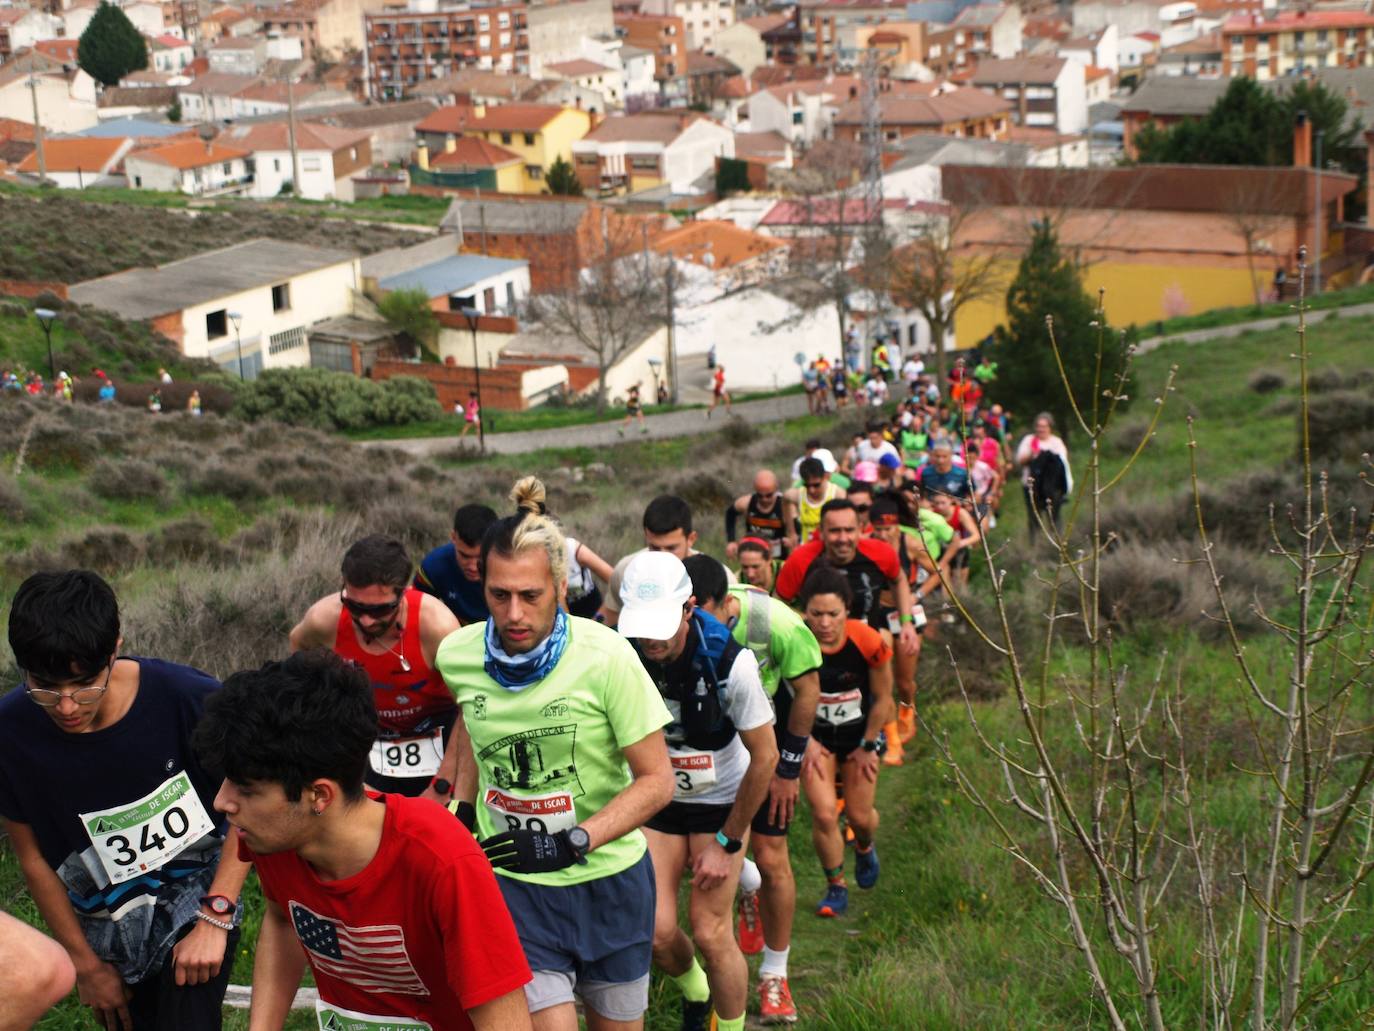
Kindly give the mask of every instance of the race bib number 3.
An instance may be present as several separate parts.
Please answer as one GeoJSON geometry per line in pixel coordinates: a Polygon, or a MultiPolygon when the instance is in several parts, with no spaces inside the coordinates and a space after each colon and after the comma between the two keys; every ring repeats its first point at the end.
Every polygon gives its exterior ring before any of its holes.
{"type": "Polygon", "coordinates": [[[352,1011],[317,1000],[316,1011],[319,1031],[432,1031],[431,1024],[408,1017],[375,1015],[352,1011]]]}
{"type": "Polygon", "coordinates": [[[443,758],[444,746],[441,728],[429,734],[418,737],[379,740],[374,743],[369,759],[372,770],[380,776],[397,778],[412,777],[434,777],[438,773],[443,758]]]}
{"type": "Polygon", "coordinates": [[[495,788],[488,788],[484,799],[497,831],[524,830],[551,833],[572,829],[578,824],[572,795],[566,792],[537,796],[516,796],[495,788]]]}
{"type": "Polygon", "coordinates": [[[118,884],[159,868],[214,829],[214,824],[184,771],[168,780],[148,795],[130,804],[82,814],[80,818],[112,884],[118,884]]]}
{"type": "Polygon", "coordinates": [[[675,794],[677,798],[690,797],[700,794],[717,783],[717,770],[712,752],[676,752],[669,755],[676,779],[675,794]]]}
{"type": "Polygon", "coordinates": [[[816,714],[816,721],[833,726],[845,725],[859,720],[863,717],[862,692],[858,689],[835,694],[822,694],[819,699],[816,714]]]}

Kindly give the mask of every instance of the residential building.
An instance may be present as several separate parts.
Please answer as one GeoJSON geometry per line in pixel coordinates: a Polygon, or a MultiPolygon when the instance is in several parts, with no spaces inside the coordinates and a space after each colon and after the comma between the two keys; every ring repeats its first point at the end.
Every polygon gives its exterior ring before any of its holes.
{"type": "Polygon", "coordinates": [[[548,105],[585,111],[595,119],[606,114],[608,106],[605,95],[601,92],[587,88],[572,80],[560,79],[544,79],[536,82],[522,98],[526,103],[548,105]]]}
{"type": "Polygon", "coordinates": [[[857,77],[839,75],[783,83],[760,89],[748,96],[745,106],[751,131],[776,131],[797,147],[807,147],[819,140],[830,137],[836,112],[844,105],[860,98],[861,84],[857,77]]]}
{"type": "Polygon", "coordinates": [[[252,154],[247,150],[215,142],[206,143],[196,139],[171,142],[127,155],[124,163],[126,177],[131,188],[184,193],[200,197],[250,193],[253,177],[247,166],[252,154]]]}
{"type": "Polygon", "coordinates": [[[716,34],[720,31],[735,23],[735,10],[731,0],[642,0],[639,7],[640,14],[660,16],[671,16],[681,19],[686,37],[687,50],[713,49],[716,34]]]}
{"type": "Polygon", "coordinates": [[[584,58],[575,58],[566,61],[552,62],[544,64],[544,73],[546,77],[569,81],[600,96],[602,102],[589,113],[604,113],[610,108],[624,108],[624,76],[622,70],[584,58]]]}
{"type": "Polygon", "coordinates": [[[653,251],[707,271],[717,287],[724,292],[773,280],[787,270],[787,245],[776,238],[741,228],[728,221],[696,220],[654,236],[649,246],[653,251]]]}
{"type": "Polygon", "coordinates": [[[442,150],[449,135],[475,137],[519,154],[524,164],[521,192],[544,193],[544,178],[549,167],[559,157],[571,162],[575,142],[583,137],[591,127],[591,117],[586,111],[549,105],[519,103],[490,107],[484,105],[447,107],[438,109],[417,124],[416,130],[426,141],[431,158],[442,150]]]}
{"type": "Polygon", "coordinates": [[[354,199],[352,176],[368,169],[372,163],[371,140],[366,132],[337,128],[317,123],[297,121],[294,136],[296,155],[293,164],[291,132],[285,120],[230,126],[221,133],[216,142],[251,154],[253,180],[247,195],[258,198],[271,198],[288,191],[308,200],[336,199],[350,202],[354,199]],[[294,165],[299,164],[299,177],[294,165]]]}
{"type": "Polygon", "coordinates": [[[857,56],[853,49],[842,47],[842,30],[854,25],[865,24],[879,24],[890,19],[900,19],[906,16],[906,0],[802,0],[798,5],[798,17],[800,32],[800,60],[813,65],[832,66],[836,63],[852,64],[857,56]]]}
{"type": "Polygon", "coordinates": [[[1078,62],[1088,67],[1104,68],[1115,73],[1119,66],[1119,39],[1116,27],[1112,25],[1098,31],[1066,40],[1059,45],[1058,56],[1078,62]]]}
{"type": "Polygon", "coordinates": [[[1082,133],[1088,126],[1085,66],[1079,62],[1060,58],[1026,58],[981,60],[969,80],[971,84],[990,91],[1011,102],[1013,123],[1030,128],[1051,128],[1062,134],[1082,133]]]}
{"type": "Polygon", "coordinates": [[[429,98],[438,105],[475,104],[497,105],[525,99],[526,95],[539,81],[525,74],[468,67],[446,76],[420,83],[409,94],[415,98],[429,98]]]}
{"type": "Polygon", "coordinates": [[[264,33],[301,38],[305,59],[314,60],[319,56],[339,59],[346,51],[361,49],[364,41],[363,22],[365,12],[380,5],[371,0],[294,0],[272,7],[260,7],[256,13],[264,33]]]}
{"type": "Polygon", "coordinates": [[[354,105],[356,101],[351,95],[313,82],[285,82],[257,77],[240,76],[211,72],[198,77],[185,86],[179,87],[177,95],[183,110],[183,119],[189,121],[223,121],[263,115],[286,114],[293,103],[298,110],[354,105]]]}
{"type": "MultiPolygon", "coordinates": [[[[181,31],[179,25],[167,26],[161,3],[137,0],[137,2],[120,4],[121,9],[138,31],[147,37],[155,37],[172,30],[173,34],[181,31]]],[[[79,0],[63,10],[62,19],[66,37],[79,38],[84,32],[99,5],[100,0],[79,0]]],[[[58,34],[54,32],[47,36],[58,34]]]]}
{"type": "Polygon", "coordinates": [[[739,74],[740,69],[726,58],[698,50],[690,50],[687,54],[688,97],[692,106],[708,110],[722,95],[722,87],[726,80],[739,74]]]}
{"type": "Polygon", "coordinates": [[[262,69],[267,59],[267,39],[262,36],[247,37],[231,37],[223,39],[206,50],[210,70],[212,74],[235,75],[249,77],[256,76],[262,69]]]}
{"type": "Polygon", "coordinates": [[[1334,67],[1357,68],[1371,66],[1371,39],[1374,35],[1374,15],[1363,10],[1309,10],[1299,9],[1259,15],[1230,17],[1223,26],[1222,76],[1244,75],[1262,81],[1316,69],[1334,67]]]}
{"type": "MultiPolygon", "coordinates": [[[[466,309],[473,309],[485,316],[516,315],[519,306],[530,294],[529,264],[526,260],[500,258],[471,254],[458,254],[438,261],[389,275],[377,281],[381,291],[422,290],[431,301],[431,307],[439,311],[462,312],[466,309]]],[[[365,261],[362,272],[367,276],[368,269],[365,261]]]]}
{"type": "Polygon", "coordinates": [[[147,40],[149,61],[153,70],[167,74],[184,73],[195,57],[194,49],[191,44],[184,39],[166,34],[147,40]]]}
{"type": "Polygon", "coordinates": [[[1025,143],[968,138],[958,138],[945,135],[923,133],[906,137],[888,150],[894,160],[885,163],[882,181],[884,198],[895,198],[914,203],[943,203],[941,188],[941,168],[948,164],[1020,167],[1039,164],[1034,148],[1025,143]]]}
{"type": "Polygon", "coordinates": [[[668,103],[685,100],[687,95],[686,64],[686,34],[683,19],[674,16],[639,15],[627,16],[617,15],[616,24],[627,44],[649,51],[654,57],[654,77],[661,98],[668,103]]]}
{"type": "Polygon", "coordinates": [[[259,23],[248,10],[230,5],[226,5],[214,9],[202,22],[200,28],[200,42],[207,45],[226,37],[241,37],[255,35],[260,29],[259,23]]]}
{"type": "Polygon", "coordinates": [[[68,38],[43,39],[34,43],[32,49],[45,56],[63,65],[71,66],[78,64],[78,52],[79,40],[68,38]]]}
{"type": "Polygon", "coordinates": [[[432,184],[447,187],[475,188],[498,193],[522,193],[525,185],[524,162],[519,154],[480,138],[447,134],[442,149],[432,153],[424,136],[416,144],[416,164],[411,170],[411,186],[432,184]]]}
{"type": "Polygon", "coordinates": [[[1112,97],[1113,85],[1113,72],[1107,69],[1088,65],[1085,69],[1085,101],[1091,113],[1095,105],[1109,103],[1112,97]]]}
{"type": "Polygon", "coordinates": [[[1126,36],[1120,36],[1118,44],[1118,68],[1122,70],[1140,69],[1155,60],[1160,51],[1160,37],[1158,33],[1148,32],[1141,32],[1126,36]]]}
{"type": "Polygon", "coordinates": [[[1162,51],[1156,60],[1154,77],[1192,77],[1216,80],[1222,76],[1224,67],[1222,34],[1220,30],[1202,33],[1194,39],[1168,48],[1162,51]]]}
{"type": "Polygon", "coordinates": [[[905,77],[907,72],[914,70],[923,64],[926,53],[925,34],[928,26],[924,22],[895,20],[876,25],[855,25],[846,28],[845,35],[852,35],[852,40],[845,40],[846,47],[852,47],[858,57],[858,64],[862,65],[871,51],[878,68],[890,75],[896,74],[905,77]]]}
{"type": "MultiPolygon", "coordinates": [[[[82,189],[97,185],[104,186],[124,186],[124,177],[113,175],[122,158],[133,148],[135,141],[129,138],[47,138],[43,144],[43,154],[46,178],[60,188],[82,189]]],[[[17,171],[22,174],[37,175],[39,171],[37,156],[34,152],[18,164],[17,171]]]]}
{"type": "Polygon", "coordinates": [[[1150,76],[1123,105],[1121,112],[1123,127],[1123,152],[1127,158],[1134,160],[1138,156],[1134,139],[1145,126],[1152,125],[1158,128],[1168,128],[1183,120],[1194,120],[1204,117],[1226,90],[1228,81],[1214,78],[1187,78],[1164,76],[1150,76]]]}
{"type": "Polygon", "coordinates": [[[743,75],[747,76],[768,61],[767,51],[761,32],[748,20],[741,20],[716,32],[714,42],[714,53],[735,65],[743,75]]]}
{"type": "MultiPolygon", "coordinates": [[[[203,41],[201,25],[209,16],[213,5],[211,0],[160,0],[163,11],[163,22],[183,38],[193,43],[199,43],[203,41]]],[[[213,35],[218,36],[218,25],[213,35]]]]}
{"type": "Polygon", "coordinates": [[[355,293],[362,287],[358,256],[350,252],[276,240],[256,239],[154,268],[137,268],[71,286],[70,300],[115,313],[130,320],[144,320],[177,344],[187,357],[209,359],[230,373],[252,378],[264,368],[305,366],[309,363],[308,337],[310,326],[331,318],[353,314],[355,293]]]}
{"type": "Polygon", "coordinates": [[[618,48],[624,80],[624,97],[627,108],[634,109],[648,105],[660,95],[656,75],[656,58],[654,52],[626,41],[618,48]]]}
{"type": "Polygon", "coordinates": [[[435,105],[427,99],[388,104],[343,106],[310,110],[309,119],[327,125],[369,133],[373,163],[403,165],[408,163],[415,144],[415,127],[422,119],[435,110],[435,105]]]}
{"type": "Polygon", "coordinates": [[[29,56],[21,55],[0,67],[0,118],[7,118],[33,125],[34,97],[36,93],[40,120],[45,130],[51,133],[67,133],[80,131],[96,124],[99,120],[93,94],[93,84],[84,71],[71,72],[44,70],[43,64],[37,61],[31,62],[29,56]],[[33,91],[28,85],[31,74],[37,81],[33,91]],[[30,63],[38,65],[36,73],[31,72],[30,63]],[[88,100],[84,94],[88,86],[92,95],[88,100]]]}
{"type": "Polygon", "coordinates": [[[34,47],[37,41],[51,39],[59,35],[62,30],[62,19],[38,8],[18,7],[0,7],[0,64],[7,62],[17,51],[34,47]]]}
{"type": "MultiPolygon", "coordinates": [[[[893,143],[919,133],[935,133],[952,136],[996,140],[1007,134],[1013,110],[1011,101],[981,90],[967,87],[947,87],[926,97],[883,93],[878,98],[881,126],[885,143],[893,143]]],[[[863,142],[865,122],[862,100],[853,100],[841,107],[834,117],[833,132],[835,140],[863,142]]]]}
{"type": "Polygon", "coordinates": [[[616,34],[612,0],[560,0],[556,3],[530,4],[527,13],[527,66],[524,70],[536,78],[543,77],[546,63],[585,57],[603,64],[612,64],[599,41],[614,40],[616,34]]]}
{"type": "Polygon", "coordinates": [[[9,178],[18,165],[35,150],[34,133],[32,125],[5,118],[0,118],[0,177],[9,178]]]}
{"type": "Polygon", "coordinates": [[[1021,8],[1016,4],[981,3],[965,7],[946,24],[928,24],[926,31],[924,64],[938,76],[948,76],[968,69],[986,57],[1011,58],[1021,54],[1023,40],[1021,8]]]}
{"type": "Polygon", "coordinates": [[[742,20],[758,31],[765,47],[766,64],[784,67],[796,65],[801,53],[802,36],[797,7],[791,7],[785,10],[742,20]]]}
{"type": "Polygon", "coordinates": [[[730,130],[701,115],[679,111],[645,112],[608,118],[573,145],[576,171],[584,189],[610,193],[633,193],[667,184],[675,192],[686,192],[694,181],[714,170],[717,159],[735,157],[734,135],[730,130]]]}
{"type": "Polygon", "coordinates": [[[389,8],[364,14],[368,97],[384,100],[399,99],[421,82],[444,77],[468,66],[526,73],[529,65],[528,8],[523,2],[479,7],[468,6],[427,11],[389,8]]]}

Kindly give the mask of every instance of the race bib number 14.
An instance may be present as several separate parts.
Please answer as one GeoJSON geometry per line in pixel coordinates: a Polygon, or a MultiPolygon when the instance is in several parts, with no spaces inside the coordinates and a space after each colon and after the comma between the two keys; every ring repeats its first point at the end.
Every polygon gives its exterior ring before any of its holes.
{"type": "Polygon", "coordinates": [[[118,884],[159,868],[214,829],[214,824],[199,798],[187,774],[183,771],[168,780],[148,795],[133,803],[82,814],[80,818],[112,884],[118,884]]]}

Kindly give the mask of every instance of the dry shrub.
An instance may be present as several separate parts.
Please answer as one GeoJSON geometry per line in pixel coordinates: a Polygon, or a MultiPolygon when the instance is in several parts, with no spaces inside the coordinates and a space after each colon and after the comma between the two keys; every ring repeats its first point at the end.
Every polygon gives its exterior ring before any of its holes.
{"type": "Polygon", "coordinates": [[[0,473],[0,517],[12,521],[18,521],[24,519],[28,512],[28,506],[22,494],[14,477],[6,473],[0,473]]]}
{"type": "Polygon", "coordinates": [[[174,565],[178,563],[204,561],[218,564],[225,558],[227,551],[213,527],[202,519],[188,518],[169,523],[149,536],[147,551],[150,560],[160,565],[174,565]]]}
{"type": "Polygon", "coordinates": [[[1146,417],[1134,416],[1121,419],[1113,423],[1106,434],[1104,442],[1104,452],[1109,455],[1121,457],[1129,456],[1138,448],[1142,439],[1149,430],[1150,420],[1146,417]]]}
{"type": "Polygon", "coordinates": [[[36,546],[14,560],[15,572],[23,576],[41,570],[80,568],[89,569],[102,573],[113,574],[141,563],[145,557],[144,542],[121,527],[95,527],[78,536],[64,539],[56,543],[52,548],[36,546]]]}
{"type": "Polygon", "coordinates": [[[403,498],[387,498],[363,510],[360,519],[364,533],[378,533],[393,537],[401,541],[417,564],[420,558],[435,546],[448,541],[451,529],[451,513],[434,506],[428,506],[403,498]]]}
{"type": "Polygon", "coordinates": [[[1357,461],[1360,454],[1374,449],[1374,399],[1367,390],[1339,390],[1312,396],[1309,403],[1308,421],[1311,445],[1314,455],[1333,460],[1357,461]]]}
{"type": "Polygon", "coordinates": [[[687,471],[679,474],[669,481],[665,492],[681,498],[691,506],[694,516],[694,522],[703,522],[707,517],[714,519],[715,515],[724,509],[736,496],[729,483],[715,473],[703,471],[687,471]]]}
{"type": "Polygon", "coordinates": [[[323,470],[312,472],[291,472],[273,478],[270,484],[270,490],[273,495],[286,498],[297,504],[308,505],[330,504],[337,500],[336,476],[323,470]]]}
{"type": "Polygon", "coordinates": [[[208,495],[218,495],[237,502],[262,500],[269,495],[269,484],[260,474],[247,464],[230,462],[216,459],[205,464],[189,479],[188,486],[193,493],[208,495]]]}
{"type": "Polygon", "coordinates": [[[80,470],[89,467],[100,455],[99,444],[90,431],[67,420],[40,414],[29,439],[26,455],[26,464],[35,470],[69,469],[80,470]]]}
{"type": "Polygon", "coordinates": [[[1248,381],[1249,389],[1256,393],[1263,394],[1272,393],[1283,388],[1287,385],[1287,380],[1283,373],[1272,369],[1265,368],[1256,370],[1250,377],[1248,381]]]}
{"type": "Polygon", "coordinates": [[[216,442],[233,433],[238,424],[223,416],[208,412],[198,417],[182,411],[165,411],[159,418],[142,420],[150,432],[172,439],[197,442],[216,442]]]}
{"type": "Polygon", "coordinates": [[[739,417],[731,417],[719,432],[720,441],[727,447],[734,449],[751,443],[760,437],[761,431],[752,424],[739,417]]]}
{"type": "Polygon", "coordinates": [[[444,473],[431,464],[423,463],[410,470],[410,476],[417,482],[423,484],[432,484],[440,482],[445,479],[444,473]]]}
{"type": "Polygon", "coordinates": [[[101,462],[89,475],[88,484],[91,491],[98,496],[108,500],[125,501],[158,500],[167,492],[167,482],[161,471],[150,462],[140,459],[124,459],[116,461],[101,462]]]}

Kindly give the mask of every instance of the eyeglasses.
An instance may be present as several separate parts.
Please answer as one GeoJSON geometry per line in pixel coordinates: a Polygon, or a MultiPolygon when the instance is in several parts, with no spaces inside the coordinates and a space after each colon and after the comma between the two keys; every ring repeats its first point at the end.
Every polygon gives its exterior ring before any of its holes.
{"type": "Polygon", "coordinates": [[[367,617],[377,619],[383,618],[395,612],[399,607],[402,598],[398,598],[392,602],[376,604],[364,604],[348,597],[342,590],[340,596],[341,603],[353,617],[360,618],[367,617]]]}
{"type": "Polygon", "coordinates": [[[68,693],[60,690],[26,687],[26,693],[38,705],[45,708],[55,708],[66,697],[80,706],[93,705],[106,693],[113,667],[113,660],[107,664],[104,682],[99,686],[89,685],[77,688],[68,693]]]}
{"type": "Polygon", "coordinates": [[[859,505],[857,504],[853,506],[856,512],[867,512],[871,509],[871,505],[859,505]]]}

